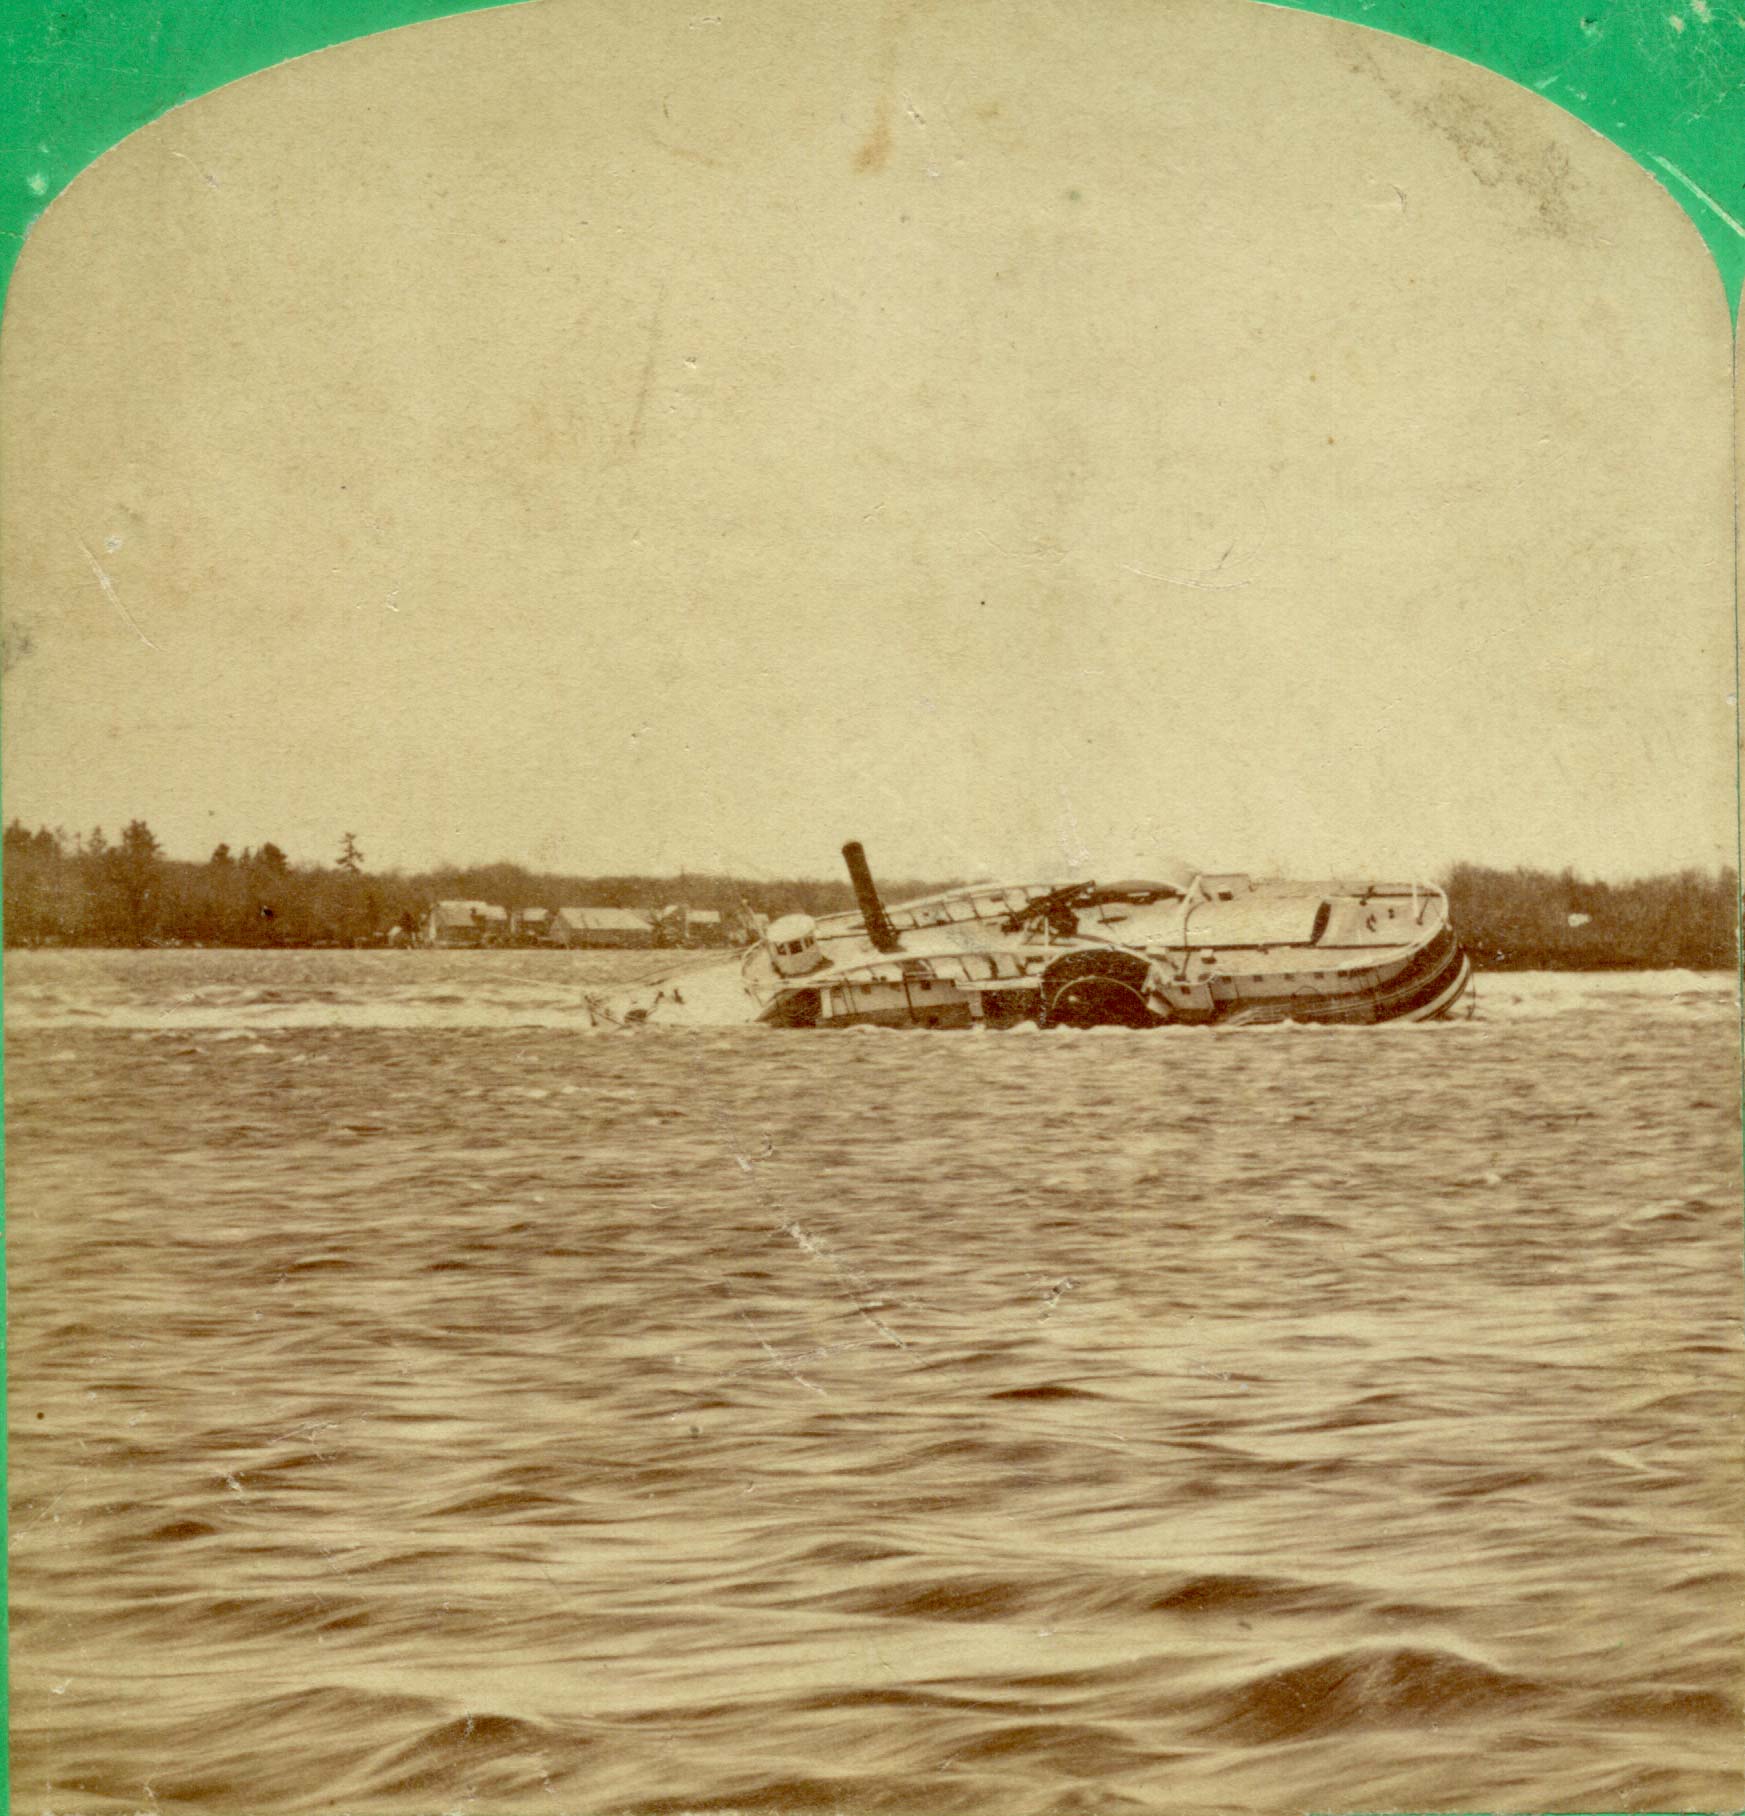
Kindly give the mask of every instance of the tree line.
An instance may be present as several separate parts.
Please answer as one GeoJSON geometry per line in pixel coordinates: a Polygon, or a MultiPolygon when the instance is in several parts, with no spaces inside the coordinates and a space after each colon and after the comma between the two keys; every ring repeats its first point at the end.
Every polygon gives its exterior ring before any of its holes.
{"type": "MultiPolygon", "coordinates": [[[[370,872],[354,834],[344,834],[333,864],[293,863],[275,842],[238,850],[220,843],[203,863],[169,858],[145,821],[134,820],[112,841],[100,828],[81,835],[44,827],[32,831],[15,819],[5,829],[0,876],[5,944],[9,946],[348,946],[386,943],[391,933],[411,934],[435,901],[461,899],[491,901],[511,911],[579,905],[654,910],[674,904],[731,915],[744,903],[773,918],[791,912],[822,914],[853,906],[848,882],[720,876],[582,875],[535,871],[513,863],[440,867],[423,873],[370,872]]],[[[898,893],[920,893],[936,884],[893,884],[898,893]]]]}
{"type": "MultiPolygon", "coordinates": [[[[408,935],[437,899],[486,899],[510,910],[585,905],[653,910],[677,902],[730,915],[744,903],[767,915],[832,913],[854,905],[845,880],[635,875],[586,876],[536,871],[508,862],[414,873],[370,872],[354,834],[344,834],[332,864],[292,863],[274,842],[237,850],[220,843],[203,863],[169,858],[145,821],[135,819],[112,841],[99,829],[79,835],[12,822],[5,829],[0,880],[6,945],[352,946],[385,943],[394,929],[408,935]]],[[[1445,876],[1454,926],[1478,965],[1487,969],[1731,969],[1736,962],[1740,898],[1736,872],[1691,872],[1621,883],[1582,880],[1574,874],[1460,864],[1445,876]]],[[[944,882],[894,878],[883,885],[892,901],[946,886],[944,882]]]]}
{"type": "Polygon", "coordinates": [[[1487,969],[1548,970],[1660,969],[1731,970],[1736,966],[1741,903],[1738,874],[1729,867],[1713,874],[1694,870],[1621,883],[1581,880],[1570,869],[1557,874],[1527,869],[1503,870],[1460,863],[1442,880],[1449,894],[1451,921],[1477,966],[1487,969]]]}

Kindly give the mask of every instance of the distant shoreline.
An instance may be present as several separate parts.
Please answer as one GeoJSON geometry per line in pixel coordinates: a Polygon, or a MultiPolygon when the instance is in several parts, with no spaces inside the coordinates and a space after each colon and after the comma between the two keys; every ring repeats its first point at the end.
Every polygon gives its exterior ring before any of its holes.
{"type": "MultiPolygon", "coordinates": [[[[511,925],[528,910],[624,909],[668,927],[702,921],[743,927],[790,913],[820,915],[854,908],[848,879],[776,878],[710,874],[589,876],[533,871],[512,862],[440,869],[413,875],[371,872],[355,838],[346,834],[331,865],[295,864],[273,843],[236,851],[221,843],[204,863],[166,857],[146,823],[135,820],[113,842],[99,830],[80,836],[13,822],[4,831],[1,907],[6,948],[344,949],[414,943],[436,903],[489,904],[493,925],[511,925]]],[[[1740,904],[1737,872],[1685,872],[1616,883],[1581,878],[1574,871],[1502,870],[1462,862],[1437,879],[1448,895],[1452,926],[1480,972],[1737,971],[1740,904]]],[[[886,900],[901,901],[951,886],[954,880],[880,877],[886,900]]],[[[486,951],[533,950],[533,943],[491,941],[486,951]]]]}

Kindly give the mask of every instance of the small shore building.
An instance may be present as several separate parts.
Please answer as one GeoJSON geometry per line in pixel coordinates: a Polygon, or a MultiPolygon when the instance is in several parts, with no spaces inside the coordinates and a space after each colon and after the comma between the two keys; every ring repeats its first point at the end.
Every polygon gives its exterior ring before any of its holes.
{"type": "Polygon", "coordinates": [[[727,943],[727,932],[720,912],[706,909],[696,909],[686,911],[684,922],[684,944],[688,946],[719,946],[727,943]]]}
{"type": "Polygon", "coordinates": [[[670,904],[655,913],[653,917],[659,943],[665,946],[685,947],[718,946],[730,943],[730,930],[721,913],[715,910],[693,909],[680,904],[670,904]]]}
{"type": "Polygon", "coordinates": [[[511,917],[511,938],[518,944],[546,944],[551,940],[553,916],[548,909],[541,907],[531,907],[516,911],[511,917]]]}
{"type": "Polygon", "coordinates": [[[553,917],[552,943],[575,948],[648,948],[655,944],[655,930],[647,916],[630,909],[582,906],[559,908],[553,917]]]}
{"type": "Polygon", "coordinates": [[[499,905],[474,900],[451,900],[434,903],[426,916],[422,931],[425,944],[432,947],[465,948],[499,944],[506,939],[508,931],[508,911],[499,905]]]}

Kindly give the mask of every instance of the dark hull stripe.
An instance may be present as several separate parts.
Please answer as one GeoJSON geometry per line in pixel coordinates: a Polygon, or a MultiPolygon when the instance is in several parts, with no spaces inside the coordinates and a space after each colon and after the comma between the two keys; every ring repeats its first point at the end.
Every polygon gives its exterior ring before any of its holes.
{"type": "MultiPolygon", "coordinates": [[[[1211,1018],[1213,1022],[1258,1011],[1264,1019],[1325,1025],[1382,1023],[1421,1013],[1450,991],[1449,1000],[1435,1013],[1445,1013],[1464,988],[1467,960],[1451,929],[1445,928],[1383,984],[1332,998],[1320,995],[1278,999],[1256,1004],[1233,1003],[1211,1018]]],[[[821,1017],[817,991],[808,991],[790,998],[762,1020],[801,1025],[849,1026],[863,1021],[888,1026],[964,1026],[971,1020],[967,1001],[947,996],[925,1006],[909,998],[909,1008],[821,1017]]],[[[1012,1021],[1041,1007],[1020,1002],[1030,991],[1013,991],[1003,1005],[1011,1014],[988,1017],[991,1023],[1012,1021]]]]}
{"type": "Polygon", "coordinates": [[[1383,989],[1364,992],[1355,999],[1342,1003],[1310,998],[1298,999],[1291,1005],[1290,1018],[1308,1022],[1386,1021],[1398,1019],[1424,1009],[1454,985],[1466,960],[1451,930],[1445,929],[1383,989]]]}

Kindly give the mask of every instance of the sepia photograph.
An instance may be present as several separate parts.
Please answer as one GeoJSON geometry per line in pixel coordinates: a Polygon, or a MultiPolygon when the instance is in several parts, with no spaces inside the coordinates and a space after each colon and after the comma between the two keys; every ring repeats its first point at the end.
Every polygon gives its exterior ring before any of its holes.
{"type": "MultiPolygon", "coordinates": [[[[747,0],[715,10],[539,0],[406,24],[264,66],[142,123],[37,206],[0,323],[0,496],[11,1810],[34,1816],[1354,1816],[1358,1812],[1728,1812],[1745,1807],[1745,1534],[1734,280],[1695,224],[1745,231],[1682,165],[1647,165],[1534,86],[1383,30],[1252,0],[747,0]]],[[[1721,94],[1745,83],[1745,16],[1692,0],[1655,14],[1607,0],[1571,26],[1583,43],[1653,29],[1721,94]]]]}

